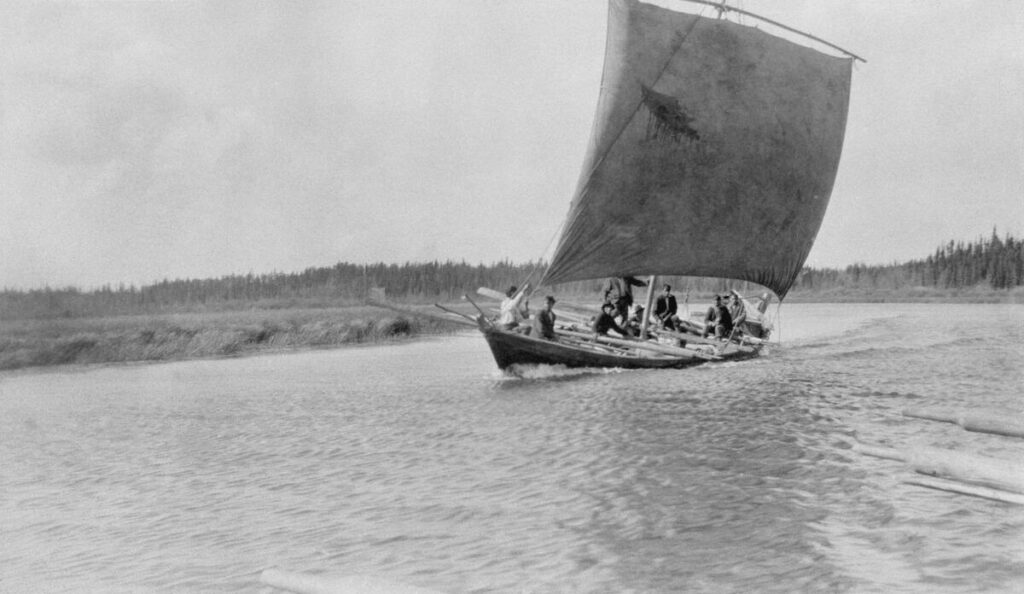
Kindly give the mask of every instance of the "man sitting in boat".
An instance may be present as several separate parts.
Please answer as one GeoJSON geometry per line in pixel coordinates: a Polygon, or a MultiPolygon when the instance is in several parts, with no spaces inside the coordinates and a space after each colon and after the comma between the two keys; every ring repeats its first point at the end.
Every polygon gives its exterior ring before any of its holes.
{"type": "Polygon", "coordinates": [[[742,301],[737,293],[733,292],[730,297],[729,311],[732,319],[733,327],[739,330],[743,330],[744,326],[743,325],[747,318],[746,309],[742,301]]]}
{"type": "Polygon", "coordinates": [[[616,311],[616,315],[621,319],[622,325],[628,323],[629,307],[633,304],[632,287],[644,287],[648,284],[631,276],[619,277],[610,279],[608,284],[604,293],[604,302],[613,304],[616,311]]]}
{"type": "Polygon", "coordinates": [[[546,303],[544,308],[534,315],[533,320],[533,333],[536,337],[549,340],[556,340],[556,336],[554,330],[556,316],[552,309],[556,301],[553,296],[549,295],[545,299],[546,303]]]}
{"type": "Polygon", "coordinates": [[[634,305],[631,309],[631,313],[627,322],[623,326],[630,336],[639,336],[642,326],[645,314],[645,307],[638,305],[634,305]]]}
{"type": "Polygon", "coordinates": [[[662,294],[657,297],[654,314],[664,328],[671,330],[676,330],[675,317],[678,309],[676,297],[671,294],[671,286],[666,283],[662,294]]]}
{"type": "Polygon", "coordinates": [[[728,308],[724,305],[722,295],[716,295],[714,305],[710,307],[705,317],[705,327],[702,336],[706,338],[713,331],[716,338],[728,337],[732,331],[733,327],[732,318],[728,308]]]}
{"type": "Polygon", "coordinates": [[[518,327],[522,320],[529,318],[529,309],[528,302],[522,307],[522,302],[529,288],[529,282],[523,287],[522,291],[518,291],[516,286],[511,286],[506,293],[506,298],[501,302],[499,310],[498,326],[503,329],[507,330],[511,330],[518,327]]]}
{"type": "Polygon", "coordinates": [[[594,332],[599,335],[607,335],[609,330],[613,330],[623,337],[628,337],[629,335],[626,330],[619,326],[615,321],[613,314],[615,310],[615,305],[607,302],[602,305],[602,310],[595,321],[593,327],[594,332]]]}

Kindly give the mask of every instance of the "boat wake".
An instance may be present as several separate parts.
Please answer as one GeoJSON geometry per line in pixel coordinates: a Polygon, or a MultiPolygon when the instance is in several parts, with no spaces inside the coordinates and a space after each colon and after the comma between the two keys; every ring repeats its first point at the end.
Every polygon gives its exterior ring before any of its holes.
{"type": "Polygon", "coordinates": [[[573,378],[582,376],[616,374],[626,370],[619,368],[571,368],[564,365],[554,365],[514,364],[500,373],[500,379],[513,381],[530,380],[546,380],[564,378],[573,378]]]}

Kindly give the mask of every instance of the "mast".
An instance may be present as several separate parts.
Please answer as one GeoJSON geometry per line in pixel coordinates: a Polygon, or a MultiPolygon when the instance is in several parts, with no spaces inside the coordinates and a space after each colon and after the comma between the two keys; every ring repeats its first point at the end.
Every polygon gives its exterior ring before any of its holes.
{"type": "Polygon", "coordinates": [[[639,338],[643,339],[647,337],[647,332],[654,295],[655,287],[658,278],[655,274],[649,277],[645,308],[641,322],[640,334],[639,338]]]}

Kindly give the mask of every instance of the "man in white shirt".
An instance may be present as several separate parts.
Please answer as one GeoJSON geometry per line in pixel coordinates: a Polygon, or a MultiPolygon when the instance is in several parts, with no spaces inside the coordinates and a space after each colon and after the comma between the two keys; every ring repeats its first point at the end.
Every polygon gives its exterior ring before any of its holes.
{"type": "Polygon", "coordinates": [[[521,321],[529,317],[529,309],[528,302],[521,309],[521,305],[528,291],[530,285],[527,283],[522,290],[517,292],[517,286],[511,286],[506,293],[506,298],[501,302],[500,309],[500,314],[498,320],[498,325],[503,329],[509,330],[518,327],[521,321]]]}

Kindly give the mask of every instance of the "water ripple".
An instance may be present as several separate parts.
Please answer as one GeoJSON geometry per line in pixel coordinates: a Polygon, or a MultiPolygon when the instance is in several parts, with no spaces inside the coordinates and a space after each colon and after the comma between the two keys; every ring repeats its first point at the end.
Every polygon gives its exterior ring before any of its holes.
{"type": "Polygon", "coordinates": [[[1024,515],[1003,504],[903,486],[896,464],[858,456],[849,442],[950,447],[1010,458],[1024,454],[1019,441],[967,433],[954,426],[907,419],[899,411],[908,406],[1024,408],[1019,395],[1024,357],[1018,329],[977,320],[1024,319],[1020,308],[981,316],[975,308],[855,307],[853,313],[809,306],[787,322],[787,341],[761,359],[678,371],[574,371],[526,368],[518,377],[499,374],[477,335],[426,343],[277,356],[0,377],[0,523],[5,529],[0,548],[0,591],[261,592],[254,580],[264,566],[380,576],[450,592],[1009,591],[1024,582],[1024,515]]]}

